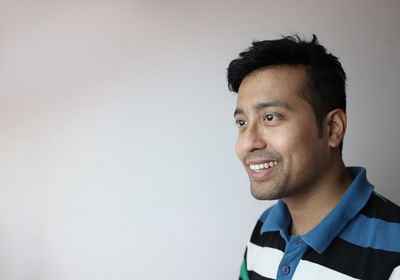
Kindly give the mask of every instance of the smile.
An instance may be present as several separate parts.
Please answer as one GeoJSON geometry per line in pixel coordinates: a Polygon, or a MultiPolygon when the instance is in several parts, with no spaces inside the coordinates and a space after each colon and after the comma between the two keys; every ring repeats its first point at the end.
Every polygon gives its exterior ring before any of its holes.
{"type": "Polygon", "coordinates": [[[273,161],[268,161],[264,163],[258,164],[250,164],[250,169],[256,172],[260,172],[264,169],[268,169],[272,167],[277,165],[277,161],[275,160],[273,161]]]}

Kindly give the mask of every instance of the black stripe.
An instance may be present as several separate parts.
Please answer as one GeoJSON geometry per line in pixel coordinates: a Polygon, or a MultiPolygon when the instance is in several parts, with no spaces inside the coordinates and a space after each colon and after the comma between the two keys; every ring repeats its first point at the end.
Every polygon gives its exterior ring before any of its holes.
{"type": "Polygon", "coordinates": [[[262,226],[262,222],[258,221],[254,229],[251,237],[250,242],[259,246],[265,247],[269,247],[273,248],[278,249],[284,252],[286,243],[284,239],[280,235],[279,231],[268,232],[264,232],[261,236],[260,231],[262,226]]]}
{"type": "Polygon", "coordinates": [[[249,271],[248,274],[250,280],[275,280],[275,279],[264,277],[254,271],[249,271]]]}
{"type": "Polygon", "coordinates": [[[376,218],[381,219],[388,222],[400,223],[400,207],[395,204],[389,200],[385,198],[379,196],[375,193],[373,193],[365,206],[361,211],[361,214],[371,218],[376,218]]]}
{"type": "Polygon", "coordinates": [[[388,279],[393,269],[400,264],[400,253],[398,253],[362,247],[358,246],[336,237],[330,245],[321,255],[309,247],[303,255],[302,259],[316,263],[353,277],[358,279],[369,280],[377,280],[388,279]]]}

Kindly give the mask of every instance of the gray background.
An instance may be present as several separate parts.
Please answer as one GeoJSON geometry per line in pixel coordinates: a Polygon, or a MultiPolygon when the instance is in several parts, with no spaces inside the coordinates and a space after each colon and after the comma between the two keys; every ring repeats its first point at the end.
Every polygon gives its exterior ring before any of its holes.
{"type": "Polygon", "coordinates": [[[348,76],[348,110],[349,124],[344,146],[344,156],[346,164],[367,166],[369,177],[379,192],[400,204],[399,175],[399,153],[400,55],[400,2],[396,0],[376,1],[361,0],[251,1],[43,1],[2,1],[0,12],[0,279],[17,279],[236,279],[246,243],[257,218],[272,202],[255,201],[250,195],[248,179],[234,153],[234,145],[237,133],[233,120],[235,97],[226,88],[225,70],[229,62],[254,39],[276,38],[283,33],[299,32],[309,38],[313,32],[327,48],[340,58],[348,76]]]}

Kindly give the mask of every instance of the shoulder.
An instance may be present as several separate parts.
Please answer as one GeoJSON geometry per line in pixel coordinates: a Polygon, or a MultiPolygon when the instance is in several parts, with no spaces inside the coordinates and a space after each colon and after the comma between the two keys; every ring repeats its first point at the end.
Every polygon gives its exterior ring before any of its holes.
{"type": "Polygon", "coordinates": [[[375,192],[373,192],[365,207],[361,210],[361,214],[369,218],[379,219],[386,222],[395,223],[400,224],[400,207],[386,198],[379,194],[375,192]]]}
{"type": "Polygon", "coordinates": [[[257,237],[257,236],[261,235],[261,230],[264,224],[267,220],[273,210],[276,206],[276,204],[275,204],[266,209],[261,215],[258,219],[253,230],[252,235],[252,239],[257,237]]]}
{"type": "Polygon", "coordinates": [[[277,249],[281,252],[284,252],[285,245],[285,241],[281,235],[280,231],[282,225],[279,223],[283,222],[279,219],[281,212],[281,207],[279,202],[276,204],[271,206],[264,211],[257,221],[250,238],[248,245],[248,250],[254,253],[254,252],[262,249],[260,248],[270,248],[267,250],[273,250],[277,249]]]}
{"type": "Polygon", "coordinates": [[[399,237],[400,235],[400,207],[377,193],[373,192],[367,203],[359,213],[348,225],[340,235],[340,237],[346,241],[358,246],[372,250],[377,250],[395,253],[399,259],[400,247],[399,237]]]}

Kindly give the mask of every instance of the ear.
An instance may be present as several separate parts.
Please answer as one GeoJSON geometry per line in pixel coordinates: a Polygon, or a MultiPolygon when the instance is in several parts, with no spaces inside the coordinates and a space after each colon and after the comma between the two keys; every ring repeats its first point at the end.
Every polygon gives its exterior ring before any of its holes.
{"type": "Polygon", "coordinates": [[[328,143],[331,148],[335,148],[339,147],[344,137],[347,125],[347,118],[346,114],[343,110],[339,109],[334,109],[327,114],[325,118],[325,127],[327,132],[328,138],[328,143]]]}

